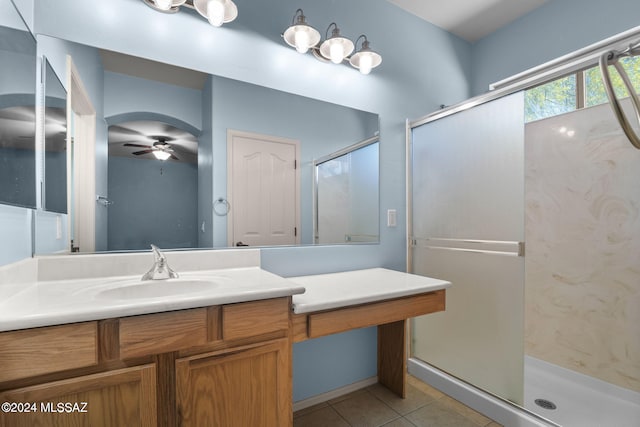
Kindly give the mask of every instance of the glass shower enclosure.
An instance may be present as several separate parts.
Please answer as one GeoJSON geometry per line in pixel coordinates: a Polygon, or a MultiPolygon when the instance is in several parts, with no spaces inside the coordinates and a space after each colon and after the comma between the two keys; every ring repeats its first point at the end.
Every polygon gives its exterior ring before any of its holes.
{"type": "MultiPolygon", "coordinates": [[[[450,281],[445,312],[413,319],[411,326],[411,357],[457,380],[565,426],[640,426],[640,217],[640,151],[630,144],[608,103],[592,103],[599,86],[588,86],[595,74],[581,62],[566,79],[567,70],[556,73],[552,81],[541,79],[482,102],[472,101],[446,114],[440,114],[411,126],[408,148],[410,213],[408,271],[450,281]],[[579,86],[575,82],[585,82],[583,102],[577,96],[559,111],[551,96],[554,86],[579,86]],[[557,409],[534,403],[537,397],[554,396],[557,409]]],[[[630,83],[640,92],[640,56],[624,65],[629,69],[630,83]]],[[[628,98],[620,103],[627,117],[635,117],[632,102],[628,98]]],[[[640,129],[636,122],[632,126],[637,133],[640,129]]]]}

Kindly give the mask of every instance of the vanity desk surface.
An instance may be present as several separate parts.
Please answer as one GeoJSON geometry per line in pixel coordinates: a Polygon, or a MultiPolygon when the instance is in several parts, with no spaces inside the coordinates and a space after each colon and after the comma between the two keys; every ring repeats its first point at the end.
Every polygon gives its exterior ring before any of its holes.
{"type": "Polygon", "coordinates": [[[298,342],[359,328],[378,326],[378,381],[398,395],[404,398],[406,394],[407,326],[408,319],[414,317],[445,310],[445,291],[452,283],[442,280],[409,274],[382,268],[370,269],[328,274],[290,278],[293,282],[305,287],[305,293],[292,296],[294,313],[292,314],[293,341],[298,342]]]}
{"type": "Polygon", "coordinates": [[[305,293],[293,296],[293,310],[295,314],[300,314],[321,311],[410,296],[445,289],[451,286],[450,282],[433,278],[415,275],[382,268],[368,269],[325,274],[295,277],[288,279],[305,288],[305,293]]]}

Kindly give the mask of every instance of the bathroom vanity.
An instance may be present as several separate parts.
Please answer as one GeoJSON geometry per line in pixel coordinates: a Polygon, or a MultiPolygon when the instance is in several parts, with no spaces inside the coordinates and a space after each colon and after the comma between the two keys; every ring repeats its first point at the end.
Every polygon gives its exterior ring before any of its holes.
{"type": "MultiPolygon", "coordinates": [[[[406,318],[442,310],[447,282],[379,269],[285,279],[260,269],[250,251],[235,251],[246,259],[232,262],[233,268],[199,270],[181,275],[182,284],[208,280],[215,284],[211,289],[189,291],[160,289],[160,296],[119,291],[131,285],[128,278],[72,278],[64,280],[41,280],[12,292],[5,287],[0,322],[0,402],[7,402],[0,413],[0,426],[64,425],[221,426],[292,426],[292,342],[379,324],[378,371],[380,382],[404,396],[406,348],[406,318]],[[67,295],[66,300],[54,295],[67,295]]],[[[178,272],[195,263],[186,254],[173,253],[168,258],[178,272]]],[[[52,258],[35,260],[42,275],[52,258]]],[[[148,254],[129,254],[134,263],[148,259],[148,254]]],[[[101,263],[118,262],[117,255],[102,256],[101,263]]],[[[70,261],[59,256],[58,264],[70,261]]],[[[96,271],[82,266],[79,271],[96,271]]]]}

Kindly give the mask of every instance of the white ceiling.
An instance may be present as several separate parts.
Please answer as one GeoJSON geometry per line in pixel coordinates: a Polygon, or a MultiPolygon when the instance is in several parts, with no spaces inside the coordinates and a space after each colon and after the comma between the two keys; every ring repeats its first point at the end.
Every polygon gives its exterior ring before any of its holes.
{"type": "Polygon", "coordinates": [[[456,35],[470,42],[474,42],[480,39],[544,4],[547,0],[387,0],[390,2],[427,21],[456,35]]]}

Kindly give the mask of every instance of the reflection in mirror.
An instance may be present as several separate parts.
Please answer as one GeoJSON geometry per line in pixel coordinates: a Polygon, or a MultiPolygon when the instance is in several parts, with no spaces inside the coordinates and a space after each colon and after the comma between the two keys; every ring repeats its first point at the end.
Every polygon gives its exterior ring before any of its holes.
{"type": "MultiPolygon", "coordinates": [[[[233,188],[234,165],[229,160],[232,135],[258,135],[265,140],[299,141],[296,160],[273,162],[295,169],[295,221],[286,229],[292,232],[295,244],[314,244],[313,195],[314,161],[378,134],[379,124],[377,115],[260,86],[74,43],[52,39],[51,45],[64,46],[67,51],[54,53],[77,55],[81,51],[83,61],[74,60],[93,105],[102,106],[96,119],[110,127],[109,138],[98,135],[96,142],[96,188],[103,189],[92,199],[95,206],[96,248],[111,250],[134,250],[147,248],[150,242],[165,248],[224,247],[246,241],[234,235],[234,222],[242,219],[245,209],[233,188]],[[177,136],[158,129],[129,127],[132,122],[149,122],[187,132],[191,135],[194,153],[190,161],[176,144],[177,136]],[[173,200],[173,217],[158,216],[164,209],[145,204],[134,212],[131,200],[150,199],[152,193],[168,202],[173,200]],[[170,159],[163,162],[154,158],[154,152],[136,155],[131,153],[152,150],[165,145],[160,137],[176,138],[165,140],[180,160],[170,159]],[[189,176],[198,178],[196,183],[182,184],[173,174],[175,168],[192,168],[189,176]],[[151,174],[143,179],[135,175],[143,165],[151,174]],[[126,151],[122,156],[112,151],[117,143],[126,151]],[[140,166],[117,169],[117,164],[126,162],[140,166]],[[195,215],[192,211],[193,201],[182,200],[195,193],[195,215]],[[105,157],[100,158],[103,142],[105,157]],[[145,147],[123,146],[128,143],[145,147]]],[[[255,223],[271,221],[273,211],[265,204],[251,212],[255,223]]],[[[263,183],[255,169],[249,169],[253,188],[263,183]]],[[[256,241],[255,245],[289,244],[277,239],[256,241]]],[[[279,193],[268,197],[272,207],[278,205],[279,193]]],[[[378,155],[369,157],[373,168],[378,169],[378,155]]],[[[377,201],[374,210],[377,219],[377,201]]]]}
{"type": "Polygon", "coordinates": [[[36,41],[26,29],[21,28],[25,26],[16,13],[16,24],[20,29],[0,26],[0,203],[35,208],[36,200],[35,167],[35,98],[37,61],[36,56],[36,41]]]}
{"type": "Polygon", "coordinates": [[[375,137],[314,162],[315,166],[316,211],[315,215],[316,243],[323,244],[379,242],[379,180],[378,163],[379,149],[378,138],[375,137]]]}
{"type": "Polygon", "coordinates": [[[108,178],[109,198],[106,202],[108,210],[108,250],[145,250],[153,243],[163,248],[198,248],[197,215],[197,204],[198,167],[197,158],[198,143],[196,136],[187,131],[157,120],[137,120],[110,126],[108,133],[109,151],[108,178]]]}
{"type": "Polygon", "coordinates": [[[45,80],[45,111],[44,115],[45,125],[44,135],[45,145],[44,155],[45,179],[45,186],[44,209],[51,212],[67,213],[67,167],[66,146],[67,124],[66,101],[67,95],[66,90],[47,59],[45,57],[45,68],[44,72],[45,80]]]}

